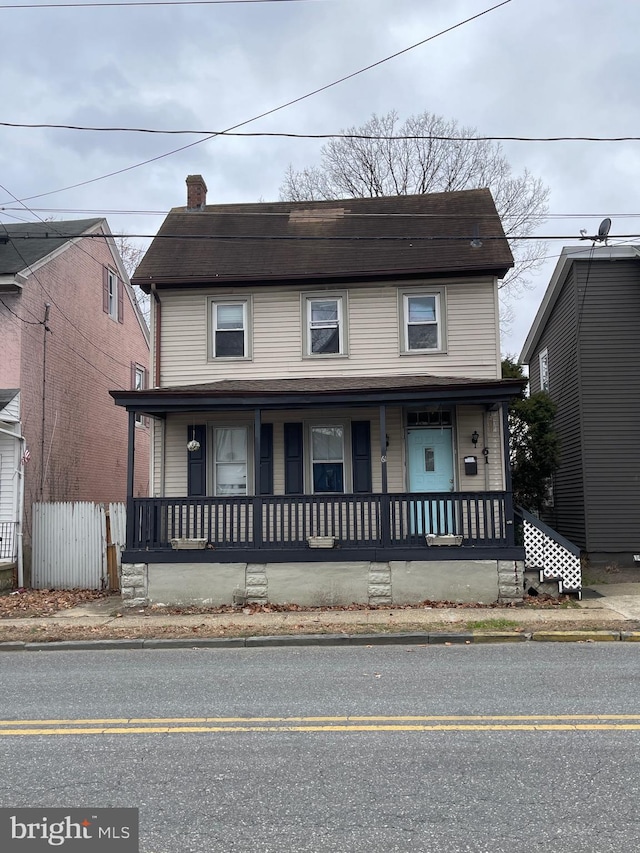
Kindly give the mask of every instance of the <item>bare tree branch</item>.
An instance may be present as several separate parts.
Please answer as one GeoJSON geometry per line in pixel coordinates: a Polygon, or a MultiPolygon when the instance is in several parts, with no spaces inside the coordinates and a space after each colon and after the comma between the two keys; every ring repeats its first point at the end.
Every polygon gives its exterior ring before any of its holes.
{"type": "Polygon", "coordinates": [[[491,190],[517,265],[500,284],[503,319],[507,324],[512,313],[508,304],[529,286],[529,275],[542,265],[547,250],[546,243],[520,239],[529,237],[543,221],[548,211],[549,190],[539,178],[534,178],[527,170],[515,176],[498,143],[487,140],[474,140],[478,135],[476,128],[460,127],[457,122],[426,112],[411,116],[401,124],[396,110],[381,116],[374,114],[364,125],[341,130],[348,138],[331,139],[322,147],[320,164],[297,171],[289,165],[280,188],[280,200],[299,201],[327,200],[348,197],[368,197],[450,191],[487,187],[491,190]],[[401,136],[428,137],[411,139],[365,139],[349,138],[349,133],[377,137],[401,136]],[[462,140],[440,137],[467,137],[462,140]]]}

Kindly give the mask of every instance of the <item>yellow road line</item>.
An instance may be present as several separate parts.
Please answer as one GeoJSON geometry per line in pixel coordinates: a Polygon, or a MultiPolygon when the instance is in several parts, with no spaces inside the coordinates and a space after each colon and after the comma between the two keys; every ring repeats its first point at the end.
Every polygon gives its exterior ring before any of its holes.
{"type": "Polygon", "coordinates": [[[196,725],[212,723],[218,724],[283,723],[341,723],[454,722],[496,722],[501,721],[514,722],[541,721],[549,722],[570,721],[587,721],[591,722],[612,721],[640,721],[640,714],[564,714],[560,715],[531,714],[527,715],[406,715],[384,716],[299,716],[273,717],[179,717],[157,718],[104,718],[0,720],[0,730],[4,727],[20,726],[81,725],[101,726],[124,725],[158,725],[191,724],[196,725]]]}
{"type": "Polygon", "coordinates": [[[575,724],[556,724],[472,725],[407,725],[382,726],[370,725],[359,725],[347,726],[343,725],[271,726],[152,726],[140,728],[116,727],[112,728],[30,729],[8,729],[0,732],[0,736],[104,735],[109,734],[161,734],[184,733],[207,733],[304,732],[311,733],[382,732],[446,732],[527,731],[531,732],[570,731],[640,731],[640,724],[575,724]]]}
{"type": "Polygon", "coordinates": [[[111,721],[106,725],[99,725],[102,721],[94,720],[92,725],[85,725],[86,721],[57,721],[56,725],[45,726],[41,720],[40,726],[7,728],[0,729],[0,736],[100,735],[111,734],[161,734],[286,732],[303,733],[392,732],[503,732],[511,731],[526,732],[640,731],[640,722],[623,722],[627,715],[607,715],[615,719],[609,722],[528,722],[516,722],[516,718],[499,718],[513,721],[509,722],[479,722],[484,718],[476,717],[477,722],[421,723],[410,722],[410,718],[391,718],[399,722],[373,723],[353,722],[317,724],[311,717],[303,724],[293,724],[294,718],[283,718],[279,724],[273,725],[273,718],[257,718],[261,723],[255,724],[249,719],[240,718],[244,724],[223,724],[217,719],[217,725],[192,721],[190,725],[176,723],[161,725],[162,720],[149,720],[144,725],[130,726],[111,721]]]}

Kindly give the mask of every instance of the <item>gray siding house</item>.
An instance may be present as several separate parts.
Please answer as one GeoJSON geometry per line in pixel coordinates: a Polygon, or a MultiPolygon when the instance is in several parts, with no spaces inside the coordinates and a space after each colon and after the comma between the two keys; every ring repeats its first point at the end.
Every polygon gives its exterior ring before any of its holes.
{"type": "Polygon", "coordinates": [[[135,463],[135,414],[152,418],[153,478],[151,498],[129,496],[127,546],[123,558],[123,594],[129,601],[162,603],[260,601],[306,604],[395,603],[440,599],[490,601],[522,598],[523,548],[514,543],[514,520],[508,464],[508,404],[524,383],[501,378],[497,287],[513,260],[490,192],[484,189],[424,195],[312,202],[209,205],[201,176],[187,178],[187,206],[171,210],[132,279],[152,296],[152,383],[146,391],[112,391],[115,402],[129,411],[130,471],[135,463]]]}
{"type": "Polygon", "coordinates": [[[640,249],[632,246],[603,246],[594,248],[564,247],[521,353],[520,362],[529,365],[531,391],[547,390],[557,406],[556,425],[561,445],[561,462],[551,488],[549,503],[542,518],[548,524],[583,550],[594,564],[635,565],[633,556],[640,553],[640,458],[638,437],[640,420],[640,249]]]}

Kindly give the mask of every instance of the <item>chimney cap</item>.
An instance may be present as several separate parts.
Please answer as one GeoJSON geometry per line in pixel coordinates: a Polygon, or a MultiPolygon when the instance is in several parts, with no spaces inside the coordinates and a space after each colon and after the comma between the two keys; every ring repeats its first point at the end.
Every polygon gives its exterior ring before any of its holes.
{"type": "Polygon", "coordinates": [[[206,191],[206,184],[202,175],[198,174],[194,174],[192,175],[188,175],[186,179],[186,183],[188,184],[201,183],[204,187],[206,191]]]}

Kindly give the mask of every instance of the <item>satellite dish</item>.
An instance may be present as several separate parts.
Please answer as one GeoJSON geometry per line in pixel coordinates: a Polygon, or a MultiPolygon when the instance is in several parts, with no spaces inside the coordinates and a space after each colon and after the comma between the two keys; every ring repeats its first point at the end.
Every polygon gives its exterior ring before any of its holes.
{"type": "Polygon", "coordinates": [[[603,219],[599,226],[597,239],[601,241],[605,241],[609,233],[611,226],[611,219],[607,217],[608,218],[603,219]]]}

